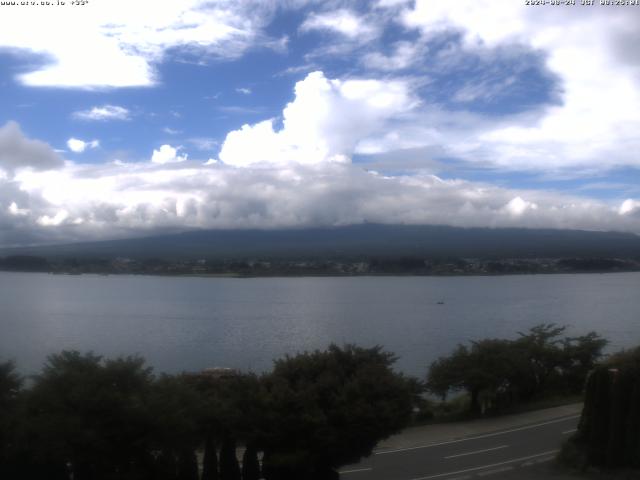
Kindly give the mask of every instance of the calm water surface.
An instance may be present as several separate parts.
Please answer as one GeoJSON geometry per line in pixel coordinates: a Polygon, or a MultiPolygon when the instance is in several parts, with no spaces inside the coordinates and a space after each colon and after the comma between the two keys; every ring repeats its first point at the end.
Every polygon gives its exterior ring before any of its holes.
{"type": "Polygon", "coordinates": [[[325,347],[331,342],[353,342],[365,347],[380,344],[399,355],[397,369],[422,377],[433,359],[450,351],[458,342],[489,337],[516,337],[518,332],[545,321],[569,325],[569,334],[582,334],[594,329],[611,340],[611,350],[640,344],[640,273],[565,275],[534,275],[491,277],[359,277],[337,278],[270,278],[248,279],[132,276],[66,276],[42,274],[0,273],[0,359],[15,358],[22,373],[38,372],[47,355],[65,349],[92,350],[103,355],[142,354],[157,371],[193,371],[212,366],[226,366],[259,372],[270,368],[273,359],[287,353],[325,347]]]}

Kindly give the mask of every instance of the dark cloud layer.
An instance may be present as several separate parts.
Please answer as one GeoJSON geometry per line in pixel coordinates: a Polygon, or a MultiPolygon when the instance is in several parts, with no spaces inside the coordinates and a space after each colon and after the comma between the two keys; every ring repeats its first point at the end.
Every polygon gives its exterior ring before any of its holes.
{"type": "Polygon", "coordinates": [[[41,141],[27,138],[22,132],[18,124],[14,122],[9,122],[0,129],[0,168],[11,175],[16,169],[28,167],[38,170],[45,170],[59,167],[63,165],[63,161],[49,145],[41,141]]]}

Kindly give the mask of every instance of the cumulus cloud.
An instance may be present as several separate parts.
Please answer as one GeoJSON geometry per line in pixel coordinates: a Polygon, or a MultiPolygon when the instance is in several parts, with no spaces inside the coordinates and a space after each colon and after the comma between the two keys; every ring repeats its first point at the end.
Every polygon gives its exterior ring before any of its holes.
{"type": "Polygon", "coordinates": [[[86,141],[72,137],[67,141],[67,145],[70,150],[75,153],[83,153],[87,149],[93,149],[98,148],[100,144],[98,140],[86,141]]]}
{"type": "Polygon", "coordinates": [[[295,85],[295,99],[284,108],[282,128],[276,129],[274,119],[267,120],[251,125],[245,125],[240,129],[229,133],[222,146],[219,157],[225,164],[237,166],[246,166],[263,163],[272,164],[286,164],[290,163],[315,164],[330,162],[348,162],[359,142],[376,133],[391,119],[411,110],[416,104],[407,84],[401,81],[383,81],[368,79],[353,79],[349,80],[327,79],[322,72],[316,71],[295,85]]]}
{"type": "Polygon", "coordinates": [[[78,111],[73,113],[74,117],[82,120],[93,121],[122,120],[128,120],[130,117],[130,111],[125,107],[113,105],[106,105],[98,107],[93,107],[88,110],[78,111]]]}
{"type": "Polygon", "coordinates": [[[178,151],[180,147],[176,148],[172,147],[171,145],[165,144],[158,149],[153,151],[152,157],[151,159],[152,163],[161,164],[174,163],[183,162],[187,160],[187,155],[178,155],[178,151]]]}
{"type": "Polygon", "coordinates": [[[0,47],[25,50],[43,57],[47,63],[17,77],[20,82],[28,86],[43,87],[101,88],[114,87],[149,86],[157,83],[155,65],[164,58],[169,50],[188,49],[190,53],[203,57],[235,58],[260,40],[268,45],[269,41],[261,33],[261,28],[276,7],[274,2],[255,1],[239,2],[228,0],[209,1],[205,0],[183,0],[179,2],[158,2],[154,0],[110,0],[106,2],[93,2],[81,8],[9,8],[0,18],[0,47]]]}
{"type": "Polygon", "coordinates": [[[60,167],[63,163],[62,159],[59,157],[49,145],[41,141],[28,138],[24,135],[17,123],[13,122],[9,122],[0,128],[0,172],[3,170],[9,174],[13,173],[17,169],[30,167],[34,169],[43,170],[60,167]]]}

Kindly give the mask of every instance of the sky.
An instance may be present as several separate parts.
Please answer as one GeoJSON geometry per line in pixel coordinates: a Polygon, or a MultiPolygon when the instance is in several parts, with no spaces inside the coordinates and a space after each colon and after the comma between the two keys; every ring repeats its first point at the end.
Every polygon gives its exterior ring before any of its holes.
{"type": "Polygon", "coordinates": [[[606,230],[640,233],[640,6],[562,5],[526,5],[525,0],[371,0],[367,1],[301,0],[155,0],[0,1],[0,247],[119,238],[204,228],[298,228],[369,223],[606,230]]]}

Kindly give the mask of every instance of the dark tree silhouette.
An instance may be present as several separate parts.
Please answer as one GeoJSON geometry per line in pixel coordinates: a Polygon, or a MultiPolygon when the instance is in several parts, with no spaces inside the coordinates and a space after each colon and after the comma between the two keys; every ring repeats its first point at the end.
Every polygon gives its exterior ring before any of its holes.
{"type": "Polygon", "coordinates": [[[336,477],[335,469],[369,455],[378,441],[402,429],[409,422],[418,385],[390,369],[396,358],[379,347],[366,349],[348,345],[342,348],[332,344],[328,350],[301,354],[276,361],[273,372],[264,379],[268,397],[266,411],[270,427],[263,441],[265,455],[263,459],[263,473],[268,480],[301,478],[312,479],[327,479],[336,477]]]}
{"type": "Polygon", "coordinates": [[[207,435],[205,440],[203,462],[202,480],[219,480],[218,464],[218,460],[215,442],[212,435],[207,435]]]}
{"type": "Polygon", "coordinates": [[[260,467],[258,459],[258,453],[256,447],[252,444],[248,444],[243,455],[242,468],[242,480],[260,480],[260,467]]]}
{"type": "Polygon", "coordinates": [[[109,475],[118,477],[145,467],[148,463],[147,447],[145,443],[149,420],[144,407],[151,379],[150,369],[145,367],[143,359],[132,357],[104,361],[97,355],[65,351],[60,354],[50,356],[41,374],[36,377],[33,387],[27,397],[28,430],[31,438],[30,449],[35,464],[43,463],[54,471],[64,470],[69,463],[75,480],[102,478],[109,475]]]}
{"type": "Polygon", "coordinates": [[[241,480],[241,473],[236,454],[236,442],[231,437],[227,437],[222,443],[220,455],[220,480],[241,480]]]}
{"type": "Polygon", "coordinates": [[[566,328],[549,324],[541,324],[520,335],[517,340],[491,339],[471,342],[470,346],[459,345],[451,355],[439,358],[431,364],[427,379],[427,390],[444,398],[448,393],[463,390],[469,394],[471,413],[480,414],[486,409],[496,410],[519,402],[531,400],[545,393],[577,393],[581,391],[587,374],[596,364],[607,342],[592,331],[586,336],[559,338],[566,328]]]}
{"type": "Polygon", "coordinates": [[[586,464],[603,467],[625,467],[640,468],[640,347],[612,356],[605,364],[596,368],[589,376],[586,389],[584,406],[577,433],[570,441],[579,449],[585,451],[586,464]]]}

